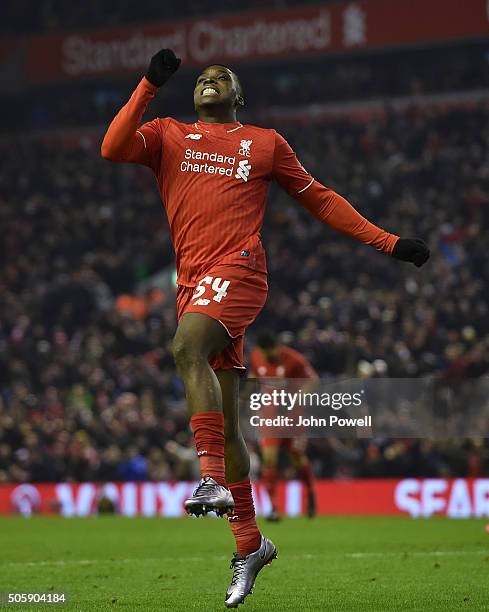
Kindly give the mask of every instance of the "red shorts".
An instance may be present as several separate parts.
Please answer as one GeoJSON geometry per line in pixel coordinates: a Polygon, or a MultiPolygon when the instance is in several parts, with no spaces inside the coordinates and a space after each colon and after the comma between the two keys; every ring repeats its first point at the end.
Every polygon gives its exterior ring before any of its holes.
{"type": "Polygon", "coordinates": [[[184,314],[192,312],[205,314],[220,322],[232,340],[230,344],[222,351],[210,358],[210,365],[215,370],[237,368],[245,371],[244,362],[244,336],[246,328],[252,323],[261,310],[265,303],[268,290],[267,275],[244,266],[228,265],[219,265],[213,268],[200,279],[196,287],[178,286],[177,295],[177,311],[178,321],[184,314]]]}

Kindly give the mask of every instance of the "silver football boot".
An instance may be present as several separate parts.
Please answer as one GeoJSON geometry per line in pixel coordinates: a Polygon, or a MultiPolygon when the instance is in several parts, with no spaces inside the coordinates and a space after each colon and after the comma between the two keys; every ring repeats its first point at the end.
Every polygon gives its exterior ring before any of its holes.
{"type": "Polygon", "coordinates": [[[236,608],[240,603],[244,603],[245,597],[252,592],[257,575],[265,565],[270,564],[277,556],[277,550],[274,544],[268,539],[262,536],[260,548],[256,551],[244,557],[236,553],[231,561],[231,568],[234,569],[231,583],[226,594],[225,605],[229,608],[236,608]]]}
{"type": "Polygon", "coordinates": [[[194,494],[183,503],[187,514],[198,516],[205,515],[209,512],[215,512],[220,518],[228,513],[234,511],[234,501],[230,490],[219,484],[212,477],[206,476],[201,479],[198,486],[193,493],[194,494]]]}

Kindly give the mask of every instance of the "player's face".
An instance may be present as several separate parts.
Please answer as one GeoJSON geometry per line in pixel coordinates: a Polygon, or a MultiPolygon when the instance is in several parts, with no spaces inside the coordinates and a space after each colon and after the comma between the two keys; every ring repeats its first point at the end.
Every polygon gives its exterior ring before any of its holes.
{"type": "Polygon", "coordinates": [[[194,92],[194,105],[196,110],[205,106],[210,107],[214,106],[234,108],[238,105],[239,93],[239,86],[235,76],[231,71],[224,67],[220,66],[209,66],[198,76],[194,92]]]}

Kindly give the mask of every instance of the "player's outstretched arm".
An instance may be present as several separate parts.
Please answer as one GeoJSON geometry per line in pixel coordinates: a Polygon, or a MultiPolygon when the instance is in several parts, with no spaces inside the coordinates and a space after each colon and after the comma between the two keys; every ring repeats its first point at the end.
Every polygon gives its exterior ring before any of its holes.
{"type": "Polygon", "coordinates": [[[298,200],[315,216],[335,229],[360,241],[390,255],[396,259],[412,263],[419,267],[426,263],[430,255],[430,251],[424,241],[418,238],[400,238],[396,235],[385,231],[367,220],[344,198],[332,190],[315,181],[310,188],[297,196],[298,200]]]}
{"type": "MultiPolygon", "coordinates": [[[[104,137],[101,147],[101,154],[104,159],[120,162],[131,161],[149,164],[148,153],[148,144],[145,134],[138,129],[143,113],[159,87],[163,85],[179,67],[181,60],[177,58],[172,50],[162,49],[152,57],[146,74],[140,82],[129,100],[118,113],[112,121],[104,137]]],[[[151,133],[146,135],[151,139],[151,133]]]]}
{"type": "Polygon", "coordinates": [[[346,199],[317,181],[306,171],[298,161],[293,150],[283,137],[275,132],[275,148],[272,175],[289,194],[296,199],[316,217],[336,230],[376,249],[400,260],[413,263],[419,267],[427,261],[430,255],[428,247],[421,239],[401,238],[376,226],[363,217],[346,199]]]}

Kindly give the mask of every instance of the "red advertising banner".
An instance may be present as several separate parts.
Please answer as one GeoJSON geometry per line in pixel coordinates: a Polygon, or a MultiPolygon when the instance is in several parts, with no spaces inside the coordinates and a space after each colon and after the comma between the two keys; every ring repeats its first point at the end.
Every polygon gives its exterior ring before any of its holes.
{"type": "MultiPolygon", "coordinates": [[[[318,515],[403,515],[415,517],[426,517],[437,515],[455,518],[489,517],[489,478],[476,479],[402,479],[334,481],[322,480],[316,483],[318,515]]],[[[126,516],[155,516],[172,517],[184,515],[183,502],[193,491],[196,483],[182,482],[128,482],[99,484],[95,483],[22,484],[0,485],[0,515],[18,513],[28,516],[32,514],[58,514],[64,516],[86,516],[96,513],[99,501],[103,496],[112,500],[117,512],[126,516]]],[[[304,512],[306,491],[299,481],[280,482],[279,499],[281,509],[287,516],[298,516],[304,512]]],[[[262,515],[270,511],[270,502],[264,486],[258,482],[254,487],[254,495],[257,514],[262,515]]]]}
{"type": "Polygon", "coordinates": [[[5,76],[18,73],[19,67],[29,81],[38,83],[73,78],[91,78],[108,74],[141,73],[147,65],[148,59],[156,50],[166,47],[173,48],[187,66],[202,66],[214,62],[222,62],[234,65],[244,61],[303,56],[334,52],[388,47],[409,44],[433,43],[450,40],[485,37],[489,35],[489,23],[486,0],[473,0],[466,2],[455,0],[360,0],[353,2],[309,6],[265,12],[255,11],[218,17],[158,23],[122,29],[87,31],[66,35],[37,37],[8,41],[0,44],[0,72],[5,76]]]}

